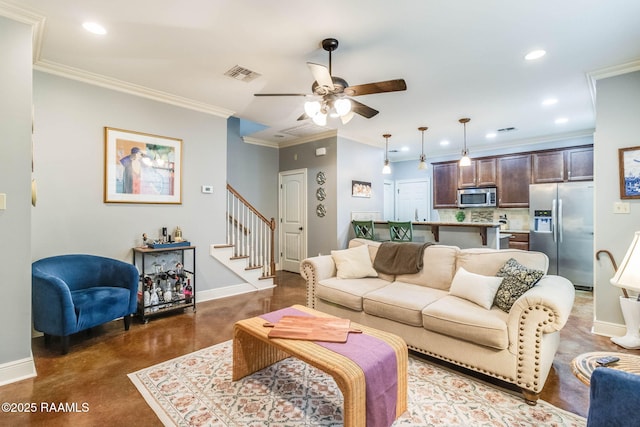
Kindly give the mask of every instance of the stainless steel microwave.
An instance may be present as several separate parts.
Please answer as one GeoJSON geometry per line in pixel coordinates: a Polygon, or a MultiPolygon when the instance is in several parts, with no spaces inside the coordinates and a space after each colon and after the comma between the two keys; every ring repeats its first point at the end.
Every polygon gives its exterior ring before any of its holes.
{"type": "Polygon", "coordinates": [[[457,203],[459,208],[474,207],[497,207],[497,191],[496,187],[478,187],[476,188],[466,188],[458,190],[457,199],[457,203]]]}

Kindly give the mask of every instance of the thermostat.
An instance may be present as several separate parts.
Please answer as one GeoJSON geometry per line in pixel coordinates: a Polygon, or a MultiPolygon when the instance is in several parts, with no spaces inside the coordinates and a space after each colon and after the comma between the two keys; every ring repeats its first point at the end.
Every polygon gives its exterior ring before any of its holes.
{"type": "Polygon", "coordinates": [[[213,193],[213,186],[211,185],[202,185],[201,190],[202,193],[209,194],[213,193]]]}

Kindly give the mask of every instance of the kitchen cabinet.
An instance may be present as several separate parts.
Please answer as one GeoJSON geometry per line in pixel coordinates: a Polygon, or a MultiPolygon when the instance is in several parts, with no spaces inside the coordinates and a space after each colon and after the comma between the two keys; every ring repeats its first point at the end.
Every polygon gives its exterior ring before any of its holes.
{"type": "Polygon", "coordinates": [[[496,186],[496,158],[487,158],[485,159],[481,159],[473,160],[469,166],[463,167],[459,167],[458,184],[458,188],[491,186],[496,186]]]}
{"type": "Polygon", "coordinates": [[[444,163],[433,163],[433,197],[434,209],[443,208],[457,208],[457,202],[458,167],[457,162],[448,162],[444,163]]]}
{"type": "Polygon", "coordinates": [[[498,207],[509,208],[517,208],[528,207],[529,203],[529,185],[531,182],[531,154],[519,154],[517,155],[502,156],[497,158],[497,176],[498,198],[498,207]]]}
{"type": "Polygon", "coordinates": [[[509,248],[514,249],[529,250],[529,233],[510,232],[509,243],[509,248]]]}
{"type": "Polygon", "coordinates": [[[560,182],[593,180],[593,146],[586,147],[576,147],[568,149],[538,152],[532,153],[532,183],[551,183],[560,182]]]}
{"type": "Polygon", "coordinates": [[[593,147],[585,147],[579,148],[569,149],[565,151],[566,156],[567,174],[567,181],[588,181],[593,180],[594,161],[593,154],[593,147]]]}

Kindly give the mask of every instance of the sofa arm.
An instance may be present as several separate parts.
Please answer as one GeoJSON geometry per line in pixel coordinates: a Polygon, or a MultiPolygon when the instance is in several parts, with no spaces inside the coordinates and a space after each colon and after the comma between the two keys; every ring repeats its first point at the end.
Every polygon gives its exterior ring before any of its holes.
{"type": "Polygon", "coordinates": [[[32,313],[35,330],[51,335],[64,336],[69,334],[75,331],[77,319],[75,312],[75,308],[68,285],[60,278],[34,271],[32,274],[32,313]]]}
{"type": "Polygon", "coordinates": [[[337,272],[332,256],[328,255],[324,255],[305,259],[301,262],[300,269],[300,273],[307,283],[307,306],[313,308],[315,304],[315,294],[316,286],[320,280],[326,279],[335,276],[337,272]]]}

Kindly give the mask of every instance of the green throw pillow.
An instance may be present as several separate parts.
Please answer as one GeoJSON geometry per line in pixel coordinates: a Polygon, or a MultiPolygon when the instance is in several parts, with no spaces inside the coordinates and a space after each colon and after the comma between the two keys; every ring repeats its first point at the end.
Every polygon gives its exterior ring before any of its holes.
{"type": "Polygon", "coordinates": [[[511,258],[505,264],[498,272],[496,276],[504,278],[498,289],[494,299],[494,304],[505,312],[509,312],[515,301],[538,282],[544,275],[543,271],[528,268],[518,263],[515,259],[511,258]]]}

